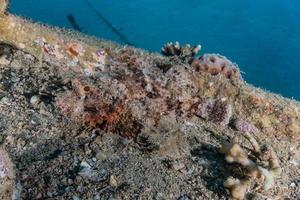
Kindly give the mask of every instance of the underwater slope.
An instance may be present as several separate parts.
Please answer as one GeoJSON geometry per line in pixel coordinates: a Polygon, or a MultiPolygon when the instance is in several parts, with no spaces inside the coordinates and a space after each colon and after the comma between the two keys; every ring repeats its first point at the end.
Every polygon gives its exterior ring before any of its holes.
{"type": "Polygon", "coordinates": [[[19,0],[13,0],[11,10],[15,13],[27,16],[35,20],[62,27],[72,27],[66,16],[72,13],[75,17],[76,21],[83,32],[118,42],[124,43],[124,40],[114,33],[97,13],[101,14],[135,46],[153,51],[158,51],[162,44],[171,41],[179,41],[183,43],[202,43],[204,52],[217,52],[227,56],[233,61],[239,64],[244,73],[244,79],[250,83],[288,97],[300,98],[300,84],[297,80],[300,74],[298,67],[298,58],[300,54],[299,36],[300,2],[295,0],[284,1],[278,0],[271,0],[255,1],[251,0],[241,1],[236,0],[229,2],[225,0],[210,1],[204,0],[198,1],[194,0],[186,1],[175,0],[171,1],[165,0],[133,0],[129,1],[121,0],[108,1],[90,0],[66,0],[62,2],[57,0],[49,1],[28,0],[26,4],[19,0]]]}
{"type": "Polygon", "coordinates": [[[4,172],[0,178],[0,184],[5,183],[5,189],[0,191],[2,196],[9,199],[11,195],[25,199],[181,199],[225,199],[231,196],[237,199],[266,199],[297,199],[299,195],[299,144],[300,134],[299,103],[258,89],[248,85],[243,81],[238,68],[223,56],[206,54],[199,58],[193,55],[200,49],[196,48],[169,44],[164,47],[164,56],[153,54],[130,47],[126,47],[33,23],[12,15],[2,13],[0,19],[1,112],[0,110],[2,146],[0,168],[4,172]],[[12,182],[3,182],[4,178],[12,182]]]}

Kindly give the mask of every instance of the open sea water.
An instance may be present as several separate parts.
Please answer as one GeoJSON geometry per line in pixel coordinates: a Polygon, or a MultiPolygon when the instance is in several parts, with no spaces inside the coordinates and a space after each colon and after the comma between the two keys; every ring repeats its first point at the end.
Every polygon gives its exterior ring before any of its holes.
{"type": "Polygon", "coordinates": [[[162,0],[42,0],[11,0],[10,12],[56,26],[79,30],[84,33],[124,44],[129,43],[137,47],[146,49],[150,51],[159,51],[163,44],[170,41],[178,41],[181,43],[202,44],[202,53],[220,53],[239,65],[240,69],[244,72],[243,76],[246,81],[254,85],[282,95],[300,100],[300,0],[294,0],[162,0]]]}

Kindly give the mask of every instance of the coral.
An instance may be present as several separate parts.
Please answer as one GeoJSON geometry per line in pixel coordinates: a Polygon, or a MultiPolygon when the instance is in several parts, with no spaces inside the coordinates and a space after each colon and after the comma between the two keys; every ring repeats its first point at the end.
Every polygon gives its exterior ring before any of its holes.
{"type": "Polygon", "coordinates": [[[232,116],[232,107],[228,102],[220,100],[215,100],[209,99],[205,101],[198,106],[198,110],[197,115],[203,118],[213,122],[217,123],[221,125],[225,125],[229,124],[231,116],[232,116]]]}
{"type": "Polygon", "coordinates": [[[193,61],[191,65],[198,72],[205,72],[215,76],[216,75],[221,74],[230,79],[231,78],[240,78],[241,76],[239,71],[236,65],[234,64],[229,60],[225,57],[218,54],[204,54],[204,55],[193,61]]]}
{"type": "Polygon", "coordinates": [[[233,138],[232,142],[230,143],[224,143],[219,151],[225,155],[225,160],[229,163],[238,163],[245,167],[250,168],[252,169],[255,165],[253,161],[249,159],[247,154],[237,142],[237,138],[233,138]]]}
{"type": "Polygon", "coordinates": [[[5,150],[4,147],[0,147],[0,199],[4,200],[8,200],[12,199],[12,197],[15,187],[15,175],[14,166],[8,154],[5,150]]]}
{"type": "Polygon", "coordinates": [[[259,129],[254,125],[243,119],[239,118],[235,119],[232,122],[233,127],[237,130],[243,132],[251,133],[255,133],[259,132],[259,129]]]}
{"type": "Polygon", "coordinates": [[[256,159],[254,160],[250,159],[247,152],[239,145],[237,137],[234,137],[230,143],[226,142],[221,146],[220,153],[225,154],[225,160],[229,163],[235,163],[239,164],[243,166],[244,170],[242,175],[247,177],[245,179],[241,180],[230,177],[224,182],[224,186],[230,190],[230,194],[235,200],[244,199],[247,189],[251,184],[254,180],[259,186],[261,181],[263,181],[261,186],[263,190],[268,190],[274,186],[275,182],[275,178],[281,175],[281,168],[279,164],[279,160],[273,148],[269,146],[265,145],[260,147],[258,143],[250,133],[246,133],[244,136],[251,144],[254,150],[253,154],[251,154],[251,157],[256,159]]]}
{"type": "Polygon", "coordinates": [[[270,172],[276,176],[279,176],[281,174],[282,170],[281,166],[280,168],[280,163],[278,158],[273,148],[269,145],[264,145],[261,150],[260,158],[262,161],[267,162],[266,166],[267,165],[269,164],[270,172]]]}
{"type": "Polygon", "coordinates": [[[168,43],[164,45],[161,50],[162,54],[169,57],[176,56],[180,58],[181,60],[191,62],[193,61],[195,57],[201,49],[201,45],[197,45],[192,47],[188,44],[184,46],[182,46],[178,43],[180,42],[175,42],[175,44],[171,43],[168,43]]]}
{"type": "Polygon", "coordinates": [[[228,188],[230,190],[230,194],[233,199],[238,200],[243,200],[245,197],[247,191],[249,187],[249,180],[241,180],[233,178],[234,177],[229,177],[224,183],[224,187],[228,188]]]}

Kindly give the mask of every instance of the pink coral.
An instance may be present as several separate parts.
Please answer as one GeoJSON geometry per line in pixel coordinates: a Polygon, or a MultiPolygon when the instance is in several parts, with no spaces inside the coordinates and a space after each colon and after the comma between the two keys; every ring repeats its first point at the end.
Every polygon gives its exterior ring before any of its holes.
{"type": "Polygon", "coordinates": [[[241,119],[237,119],[233,121],[233,125],[238,131],[251,133],[255,133],[259,132],[258,128],[254,125],[245,120],[241,119]]]}
{"type": "Polygon", "coordinates": [[[236,65],[235,65],[229,60],[225,57],[217,54],[204,54],[204,55],[197,59],[196,59],[192,62],[192,66],[196,71],[201,72],[206,72],[212,75],[216,75],[221,74],[225,75],[228,78],[241,78],[240,73],[236,65]]]}

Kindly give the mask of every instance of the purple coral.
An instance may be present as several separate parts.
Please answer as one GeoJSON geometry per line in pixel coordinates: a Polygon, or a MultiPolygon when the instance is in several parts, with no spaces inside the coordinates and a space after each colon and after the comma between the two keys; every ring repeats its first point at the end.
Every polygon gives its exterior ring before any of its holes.
{"type": "Polygon", "coordinates": [[[258,128],[254,125],[245,120],[241,119],[235,119],[233,122],[233,124],[234,128],[238,130],[238,131],[250,133],[255,133],[259,132],[258,128]]]}
{"type": "Polygon", "coordinates": [[[226,125],[229,124],[230,119],[232,115],[232,106],[226,102],[224,101],[218,100],[214,100],[208,99],[210,100],[207,100],[203,103],[198,106],[199,110],[197,114],[201,117],[208,120],[222,125],[226,125]]]}

